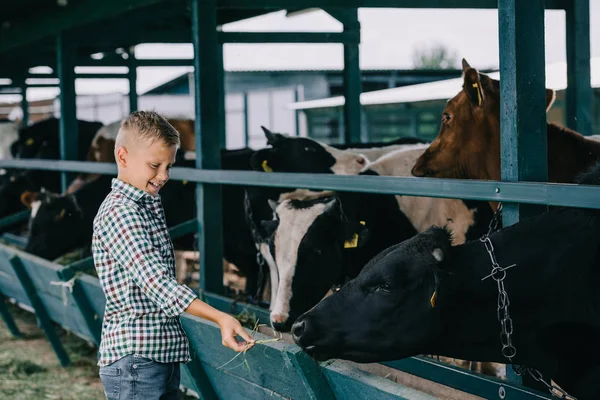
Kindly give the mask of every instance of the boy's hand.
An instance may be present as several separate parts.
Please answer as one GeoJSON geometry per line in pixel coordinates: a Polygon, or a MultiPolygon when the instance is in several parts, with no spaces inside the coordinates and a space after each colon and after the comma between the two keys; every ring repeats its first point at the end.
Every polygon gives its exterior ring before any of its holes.
{"type": "Polygon", "coordinates": [[[227,314],[223,313],[220,319],[217,321],[221,329],[222,340],[222,344],[238,352],[247,350],[253,347],[255,340],[249,335],[235,318],[227,314]],[[244,339],[244,341],[240,342],[236,339],[236,335],[238,335],[244,339]]]}

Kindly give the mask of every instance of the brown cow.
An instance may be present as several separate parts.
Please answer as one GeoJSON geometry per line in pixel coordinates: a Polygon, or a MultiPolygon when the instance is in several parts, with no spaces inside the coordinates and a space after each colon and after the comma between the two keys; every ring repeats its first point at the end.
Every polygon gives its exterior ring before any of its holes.
{"type": "MultiPolygon", "coordinates": [[[[430,177],[464,179],[501,180],[500,153],[500,85],[498,81],[478,72],[463,59],[463,75],[464,81],[463,90],[447,103],[442,116],[442,123],[438,136],[418,160],[411,171],[413,175],[420,177],[430,177]]],[[[600,159],[600,143],[589,139],[576,132],[552,123],[547,123],[548,159],[548,182],[572,183],[579,174],[585,171],[600,159]]],[[[546,89],[546,104],[548,110],[556,97],[553,90],[546,89]]]]}

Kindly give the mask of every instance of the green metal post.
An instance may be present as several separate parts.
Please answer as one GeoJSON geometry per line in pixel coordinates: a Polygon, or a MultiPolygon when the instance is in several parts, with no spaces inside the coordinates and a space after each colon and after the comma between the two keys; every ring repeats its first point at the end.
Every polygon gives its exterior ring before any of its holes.
{"type": "MultiPolygon", "coordinates": [[[[525,2],[514,0],[499,0],[500,73],[501,77],[501,171],[502,180],[513,181],[547,181],[547,143],[545,101],[544,9],[544,0],[532,0],[525,2]]],[[[510,203],[504,205],[503,222],[504,226],[513,225],[521,218],[545,211],[546,207],[510,203]]],[[[510,382],[521,383],[521,378],[512,373],[512,369],[507,366],[507,378],[510,382]]]]}
{"type": "MultiPolygon", "coordinates": [[[[77,160],[78,140],[76,106],[75,79],[74,68],[75,48],[69,36],[66,32],[59,32],[56,39],[57,59],[57,74],[59,78],[60,94],[60,108],[61,112],[60,123],[60,156],[62,160],[77,160]]],[[[61,176],[61,186],[64,193],[74,175],[62,172],[61,176]]]]}
{"type": "MultiPolygon", "coordinates": [[[[345,99],[344,114],[345,130],[344,137],[345,143],[356,143],[361,142],[361,106],[360,102],[361,86],[361,77],[359,59],[360,26],[357,9],[345,10],[339,19],[343,24],[344,32],[354,32],[358,38],[354,44],[344,44],[344,95],[345,99]]],[[[334,17],[341,12],[335,12],[334,17]]]]}
{"type": "MultiPolygon", "coordinates": [[[[220,169],[220,135],[223,123],[221,110],[223,98],[219,94],[222,83],[218,82],[222,68],[219,64],[219,44],[217,39],[216,0],[192,0],[192,39],[194,50],[195,128],[196,132],[196,167],[200,169],[220,169]]],[[[200,256],[200,286],[202,290],[221,294],[223,290],[222,262],[223,244],[221,190],[219,185],[211,184],[197,184],[197,211],[199,227],[198,249],[200,256]]]]}
{"type": "Polygon", "coordinates": [[[593,93],[590,81],[590,4],[589,0],[573,0],[567,3],[566,14],[567,74],[566,107],[566,121],[568,127],[585,135],[591,135],[593,131],[593,93]]]}
{"type": "Polygon", "coordinates": [[[248,103],[248,93],[244,91],[243,96],[244,118],[244,144],[247,148],[249,145],[249,124],[248,103]]]}
{"type": "Polygon", "coordinates": [[[27,86],[24,80],[21,83],[21,89],[22,97],[21,102],[22,114],[22,118],[21,125],[24,127],[28,126],[30,117],[29,114],[29,105],[27,97],[27,86]]]}
{"type": "Polygon", "coordinates": [[[218,73],[216,82],[218,85],[218,98],[217,102],[218,110],[219,132],[218,130],[220,145],[220,149],[226,149],[226,122],[225,99],[225,73],[223,61],[223,44],[217,44],[216,50],[217,60],[217,71],[218,73]]]}
{"type": "MultiPolygon", "coordinates": [[[[300,136],[300,127],[299,116],[299,112],[298,110],[294,110],[295,126],[295,136],[298,137],[300,136]]],[[[294,102],[298,102],[299,100],[299,89],[297,85],[294,89],[294,102]]]]}
{"type": "MultiPolygon", "coordinates": [[[[533,0],[525,2],[514,0],[499,0],[500,73],[501,77],[501,152],[502,180],[513,181],[533,181],[542,182],[547,181],[547,143],[545,101],[544,9],[544,0],[533,0]]],[[[541,212],[546,208],[505,203],[504,208],[503,222],[505,226],[516,223],[520,218],[541,212]]]]}
{"type": "Polygon", "coordinates": [[[129,112],[131,113],[138,110],[137,80],[137,65],[135,57],[134,47],[133,46],[128,49],[128,57],[127,61],[128,67],[128,75],[127,73],[129,84],[129,112]]]}
{"type": "Polygon", "coordinates": [[[10,263],[26,294],[34,310],[40,324],[45,333],[47,338],[54,350],[62,367],[68,367],[71,363],[69,356],[63,346],[44,305],[37,293],[36,289],[32,281],[20,259],[16,256],[14,256],[10,259],[10,263]]]}
{"type": "Polygon", "coordinates": [[[22,338],[23,336],[15,322],[6,305],[6,297],[0,293],[0,314],[10,332],[12,336],[18,338],[22,338]]]}

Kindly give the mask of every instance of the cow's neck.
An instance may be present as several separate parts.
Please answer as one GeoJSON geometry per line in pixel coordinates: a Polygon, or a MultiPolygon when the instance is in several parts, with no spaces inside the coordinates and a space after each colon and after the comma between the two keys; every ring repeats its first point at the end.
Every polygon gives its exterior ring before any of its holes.
{"type": "Polygon", "coordinates": [[[584,172],[600,159],[600,143],[586,138],[574,131],[549,122],[547,126],[548,140],[548,154],[549,182],[572,183],[580,173],[584,172]]]}
{"type": "MultiPolygon", "coordinates": [[[[600,297],[593,288],[593,281],[598,282],[598,244],[600,240],[600,231],[597,218],[582,210],[571,209],[558,211],[544,216],[524,221],[518,225],[507,228],[492,236],[496,256],[500,266],[517,265],[506,272],[505,287],[510,299],[510,313],[514,323],[514,341],[518,351],[517,361],[540,368],[556,365],[558,355],[548,350],[559,337],[553,334],[560,328],[574,333],[581,330],[567,328],[584,325],[588,331],[600,331],[600,318],[592,312],[600,307],[600,297]]],[[[440,276],[440,290],[437,304],[442,320],[440,334],[431,351],[436,354],[466,359],[503,362],[499,337],[501,324],[497,319],[497,301],[498,289],[495,281],[490,278],[481,281],[491,270],[490,258],[482,243],[477,240],[453,248],[450,264],[440,276]]],[[[572,346],[578,342],[575,337],[567,346],[572,346]]]]}

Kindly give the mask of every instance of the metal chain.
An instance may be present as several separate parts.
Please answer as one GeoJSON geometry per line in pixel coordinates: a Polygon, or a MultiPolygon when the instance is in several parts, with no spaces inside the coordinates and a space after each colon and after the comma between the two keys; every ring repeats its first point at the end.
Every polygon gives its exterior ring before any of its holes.
{"type": "Polygon", "coordinates": [[[502,212],[502,203],[498,203],[498,207],[489,224],[489,228],[487,233],[479,239],[484,245],[489,256],[492,266],[492,270],[490,274],[481,279],[482,281],[491,277],[496,281],[498,290],[497,309],[497,317],[501,327],[500,337],[502,346],[502,354],[508,359],[515,374],[521,376],[527,373],[535,380],[544,384],[548,389],[550,394],[554,397],[567,400],[577,400],[575,397],[571,396],[564,390],[546,381],[539,370],[532,368],[513,365],[513,359],[517,352],[515,347],[512,343],[513,323],[509,313],[509,309],[510,301],[504,285],[504,280],[507,275],[506,270],[515,266],[515,264],[505,267],[501,267],[498,263],[495,254],[494,248],[489,235],[497,229],[502,212]]]}

